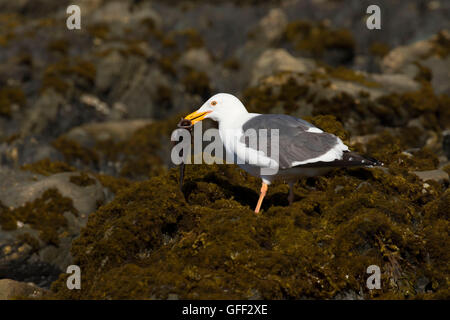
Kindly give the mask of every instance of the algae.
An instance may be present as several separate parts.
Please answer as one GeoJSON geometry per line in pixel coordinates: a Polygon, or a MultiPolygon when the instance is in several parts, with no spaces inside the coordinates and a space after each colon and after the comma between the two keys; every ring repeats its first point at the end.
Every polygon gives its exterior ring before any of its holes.
{"type": "Polygon", "coordinates": [[[176,75],[176,71],[174,66],[173,63],[174,57],[170,58],[165,56],[166,57],[162,57],[158,60],[158,64],[162,71],[163,71],[166,73],[172,75],[170,76],[174,76],[176,75]]]}
{"type": "Polygon", "coordinates": [[[416,91],[407,92],[400,94],[395,93],[378,98],[376,101],[379,105],[384,107],[383,111],[391,117],[396,116],[398,118],[402,116],[406,116],[406,119],[422,116],[427,118],[426,127],[433,129],[445,128],[450,120],[450,111],[448,107],[450,101],[448,95],[443,94],[439,95],[435,94],[430,82],[422,82],[422,87],[416,91]]]}
{"type": "Polygon", "coordinates": [[[208,99],[211,95],[211,90],[209,77],[203,72],[190,69],[181,81],[185,88],[188,93],[200,95],[204,99],[208,99]]]}
{"type": "Polygon", "coordinates": [[[110,32],[110,28],[107,24],[103,23],[97,23],[95,24],[91,24],[87,26],[87,30],[90,35],[95,38],[101,39],[102,40],[106,40],[108,37],[110,32]]]}
{"type": "Polygon", "coordinates": [[[101,153],[101,156],[110,161],[116,161],[120,158],[122,165],[120,171],[120,176],[125,178],[140,179],[158,175],[167,169],[163,161],[169,149],[167,143],[170,139],[171,134],[183,113],[171,117],[148,125],[135,131],[131,137],[125,141],[116,143],[112,141],[97,142],[95,147],[96,153],[101,153]]]}
{"type": "Polygon", "coordinates": [[[366,145],[366,152],[386,165],[392,168],[400,169],[419,170],[431,170],[436,169],[439,164],[439,161],[436,155],[427,148],[423,148],[410,153],[405,153],[406,146],[399,137],[396,137],[386,131],[384,131],[376,137],[368,141],[366,145]]]}
{"type": "Polygon", "coordinates": [[[49,244],[58,245],[59,241],[59,233],[61,229],[67,227],[67,221],[63,214],[65,212],[70,212],[78,217],[78,212],[73,206],[71,199],[61,195],[57,189],[52,188],[47,190],[38,198],[30,202],[25,203],[23,206],[11,209],[0,204],[0,224],[3,230],[15,230],[19,221],[23,223],[28,224],[33,228],[40,231],[39,237],[44,243],[49,244]]]}
{"type": "Polygon", "coordinates": [[[450,164],[449,164],[445,166],[441,169],[448,173],[450,177],[450,164]]]}
{"type": "Polygon", "coordinates": [[[250,112],[271,113],[276,110],[278,114],[281,107],[286,113],[297,114],[307,105],[312,105],[312,115],[334,115],[338,121],[343,123],[352,122],[352,135],[363,135],[377,133],[379,125],[383,126],[400,128],[405,127],[408,121],[420,117],[426,130],[440,131],[445,129],[450,121],[449,95],[443,94],[437,95],[434,91],[426,76],[422,75],[421,86],[419,90],[400,93],[393,93],[380,96],[372,100],[368,91],[361,90],[355,96],[343,91],[336,91],[333,95],[329,95],[317,86],[325,88],[330,85],[330,81],[335,77],[349,81],[359,83],[371,88],[378,87],[379,84],[366,79],[362,74],[357,74],[353,71],[342,67],[337,68],[325,67],[323,72],[314,72],[308,75],[300,75],[293,73],[281,73],[267,79],[260,85],[247,88],[243,93],[243,101],[250,112]]]}
{"type": "Polygon", "coordinates": [[[186,47],[188,48],[186,49],[200,48],[204,46],[204,42],[200,34],[199,34],[197,30],[193,29],[187,29],[182,31],[178,32],[179,35],[186,39],[187,43],[186,47]]]}
{"type": "Polygon", "coordinates": [[[53,88],[58,92],[64,94],[74,85],[83,88],[90,88],[95,80],[96,71],[95,67],[91,62],[75,57],[64,57],[59,61],[51,64],[46,67],[43,74],[41,91],[44,91],[49,88],[53,88]]]}
{"type": "Polygon", "coordinates": [[[344,129],[344,127],[341,122],[337,121],[335,116],[329,115],[319,115],[312,117],[304,117],[304,121],[305,120],[311,123],[322,130],[335,135],[339,137],[341,140],[346,141],[348,140],[350,136],[348,131],[344,129]]]}
{"type": "Polygon", "coordinates": [[[324,22],[316,23],[301,21],[295,21],[288,24],[284,32],[284,35],[287,40],[293,44],[294,48],[300,51],[311,53],[314,57],[322,57],[326,51],[335,49],[342,50],[348,55],[348,59],[352,59],[354,54],[355,46],[355,42],[351,33],[345,29],[333,29],[324,22]]]}
{"type": "Polygon", "coordinates": [[[23,23],[24,17],[18,14],[10,13],[0,13],[0,46],[4,47],[8,46],[10,41],[16,37],[14,30],[23,23]]]}
{"type": "Polygon", "coordinates": [[[56,173],[67,172],[72,172],[76,170],[75,168],[71,166],[64,162],[58,161],[52,161],[46,158],[30,164],[25,164],[20,168],[23,170],[29,171],[46,176],[49,176],[56,173]]]}
{"type": "Polygon", "coordinates": [[[50,51],[59,53],[63,55],[64,56],[68,54],[70,44],[69,41],[63,38],[59,39],[57,39],[50,41],[47,47],[48,50],[50,51]]]}
{"type": "Polygon", "coordinates": [[[33,251],[35,251],[39,250],[40,246],[40,244],[39,240],[34,237],[30,234],[29,233],[25,233],[18,236],[18,241],[19,239],[22,243],[27,244],[31,247],[33,251]]]}
{"type": "Polygon", "coordinates": [[[382,58],[383,57],[388,54],[388,53],[390,50],[390,48],[388,44],[381,42],[374,42],[370,45],[369,50],[369,52],[374,56],[382,58]]]}
{"type": "Polygon", "coordinates": [[[79,186],[83,187],[96,184],[96,181],[87,174],[84,172],[82,172],[78,175],[73,175],[71,176],[69,181],[74,184],[79,186]]]}
{"type": "Polygon", "coordinates": [[[132,182],[128,179],[120,177],[116,177],[108,175],[102,174],[96,174],[95,176],[104,187],[109,189],[110,190],[114,193],[116,193],[120,190],[126,188],[130,186],[132,182]]]}
{"type": "Polygon", "coordinates": [[[0,116],[10,117],[12,113],[11,107],[14,103],[20,107],[25,106],[26,102],[26,98],[24,93],[21,88],[15,87],[7,86],[0,89],[0,116]]]}
{"type": "MultiPolygon", "coordinates": [[[[170,147],[167,143],[170,139],[171,134],[183,113],[171,117],[148,125],[135,131],[129,139],[120,142],[116,142],[111,140],[101,141],[95,141],[94,147],[86,147],[81,145],[77,142],[61,136],[52,142],[52,146],[56,148],[64,157],[66,162],[71,165],[78,167],[81,165],[88,169],[96,169],[101,163],[110,162],[116,162],[120,161],[119,174],[120,178],[128,178],[138,180],[158,175],[167,170],[167,167],[164,161],[167,157],[167,153],[170,147]]],[[[105,175],[98,175],[104,179],[107,184],[115,185],[114,177],[108,182],[109,178],[105,175]]],[[[42,166],[47,166],[45,162],[42,166]]],[[[33,166],[41,165],[38,163],[33,166]]],[[[118,181],[127,181],[118,179],[118,181]]],[[[45,172],[45,168],[41,169],[45,172]]]]}
{"type": "Polygon", "coordinates": [[[223,62],[223,66],[227,69],[234,70],[232,71],[236,71],[240,70],[241,66],[238,59],[232,57],[227,59],[223,62]]]}
{"type": "Polygon", "coordinates": [[[69,139],[63,136],[61,136],[52,142],[52,146],[60,152],[64,157],[67,162],[72,163],[76,161],[80,161],[86,165],[93,164],[97,164],[99,160],[99,156],[95,151],[88,148],[82,146],[77,142],[69,139]]]}
{"type": "Polygon", "coordinates": [[[382,86],[378,83],[373,81],[367,80],[365,76],[361,73],[357,73],[356,71],[340,66],[336,68],[330,68],[329,66],[328,74],[332,77],[348,81],[356,82],[368,87],[376,88],[382,86]]]}
{"type": "Polygon", "coordinates": [[[449,55],[450,49],[450,35],[448,31],[444,30],[441,30],[432,40],[432,42],[433,48],[431,52],[435,54],[441,58],[445,58],[449,55]]]}
{"type": "Polygon", "coordinates": [[[425,277],[434,284],[431,292],[424,295],[431,298],[446,296],[448,289],[446,274],[448,267],[445,263],[429,264],[428,255],[434,260],[446,247],[435,247],[436,243],[446,244],[447,239],[434,242],[435,230],[445,231],[445,224],[430,230],[429,221],[439,221],[444,218],[441,209],[446,210],[448,197],[438,186],[430,185],[427,192],[423,193],[423,184],[416,176],[400,171],[386,173],[379,169],[365,169],[335,170],[326,177],[299,181],[295,186],[295,200],[291,208],[286,206],[287,187],[280,183],[271,184],[261,216],[254,215],[252,208],[258,196],[259,181],[232,165],[192,165],[187,168],[185,185],[181,195],[178,186],[176,168],[144,182],[134,182],[129,187],[119,190],[115,199],[90,216],[87,226],[73,246],[72,253],[76,262],[84,271],[84,288],[82,293],[66,290],[64,273],[52,286],[53,298],[134,299],[167,299],[171,294],[183,299],[275,299],[334,298],[344,292],[355,292],[367,298],[412,298],[425,294],[416,291],[417,281],[425,277]],[[382,281],[387,284],[375,293],[365,289],[366,267],[372,264],[379,265],[383,270],[382,281]]]}

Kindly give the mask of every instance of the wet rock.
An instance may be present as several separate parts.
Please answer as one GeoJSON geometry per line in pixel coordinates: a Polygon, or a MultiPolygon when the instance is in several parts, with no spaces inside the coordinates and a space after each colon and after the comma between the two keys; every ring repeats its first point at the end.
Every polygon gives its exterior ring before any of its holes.
{"type": "Polygon", "coordinates": [[[113,24],[117,23],[130,25],[135,24],[147,19],[151,21],[157,27],[161,26],[161,19],[157,12],[153,10],[149,4],[142,4],[137,7],[133,7],[131,1],[112,1],[106,3],[93,12],[92,17],[92,21],[95,23],[102,23],[113,24]]]}
{"type": "Polygon", "coordinates": [[[13,299],[17,297],[34,298],[38,298],[43,296],[46,292],[46,290],[36,286],[32,283],[26,283],[13,280],[9,279],[0,279],[0,300],[8,300],[13,299]]]}
{"type": "Polygon", "coordinates": [[[198,70],[203,72],[210,73],[211,69],[212,69],[213,65],[209,52],[204,48],[195,48],[191,49],[182,55],[178,61],[181,66],[187,67],[198,70]]]}
{"type": "MultiPolygon", "coordinates": [[[[126,116],[130,118],[146,118],[159,117],[166,112],[171,111],[161,108],[155,111],[155,107],[158,106],[158,93],[161,86],[165,87],[169,87],[170,81],[167,76],[158,69],[148,64],[142,57],[134,56],[130,56],[122,66],[120,73],[120,78],[113,82],[115,72],[119,72],[118,69],[114,72],[106,76],[109,80],[105,81],[103,85],[105,88],[112,84],[108,96],[111,101],[120,102],[126,110],[126,116]]],[[[171,97],[169,95],[169,105],[171,97]]]]}
{"type": "Polygon", "coordinates": [[[98,71],[96,75],[95,83],[97,88],[102,92],[109,90],[119,79],[125,60],[118,50],[114,50],[101,60],[98,65],[98,71]]]}
{"type": "Polygon", "coordinates": [[[130,1],[111,1],[100,7],[94,12],[92,16],[93,22],[100,23],[100,22],[111,23],[125,23],[129,22],[130,18],[130,1]]]}
{"type": "Polygon", "coordinates": [[[411,78],[421,77],[421,72],[431,72],[431,83],[437,94],[444,93],[450,94],[450,86],[448,70],[450,69],[450,58],[447,53],[443,52],[450,41],[450,33],[446,30],[444,30],[427,40],[419,41],[409,45],[398,47],[389,52],[384,58],[381,63],[382,71],[386,73],[402,73],[411,78]]]}
{"type": "MultiPolygon", "coordinates": [[[[386,55],[381,63],[381,68],[384,73],[395,73],[408,72],[407,68],[410,67],[413,62],[420,59],[420,58],[429,54],[432,49],[432,43],[427,40],[422,40],[414,43],[410,45],[397,47],[391,51],[386,55]]],[[[410,74],[411,77],[414,77],[414,74],[410,74]]]]}
{"type": "Polygon", "coordinates": [[[443,137],[442,148],[446,157],[450,160],[450,130],[447,130],[442,133],[443,135],[443,137]]]}
{"type": "Polygon", "coordinates": [[[86,147],[93,147],[96,142],[102,142],[111,141],[116,143],[124,141],[130,138],[133,133],[137,130],[153,122],[153,120],[137,119],[135,120],[130,120],[114,121],[98,123],[92,123],[77,127],[65,134],[66,138],[73,140],[86,147]]]}
{"type": "Polygon", "coordinates": [[[296,58],[289,54],[286,50],[282,49],[269,49],[264,52],[261,55],[256,61],[253,67],[252,79],[251,80],[251,85],[257,84],[259,80],[270,75],[285,71],[292,72],[301,72],[305,73],[313,69],[316,66],[312,60],[301,58],[296,58]]]}
{"type": "Polygon", "coordinates": [[[84,14],[91,14],[92,12],[93,11],[99,8],[99,6],[101,6],[104,1],[102,0],[80,0],[79,3],[80,3],[79,5],[81,9],[84,14]]]}
{"type": "Polygon", "coordinates": [[[23,136],[33,134],[37,134],[41,133],[48,128],[51,123],[55,122],[58,115],[59,109],[63,107],[66,102],[62,95],[51,89],[50,90],[46,90],[29,111],[22,125],[22,132],[23,136]]]}
{"type": "Polygon", "coordinates": [[[422,293],[426,293],[428,287],[429,289],[430,285],[431,284],[429,279],[425,277],[420,277],[422,278],[418,279],[415,287],[417,291],[417,292],[422,293]]]}
{"type": "MultiPolygon", "coordinates": [[[[420,84],[416,81],[410,78],[405,75],[399,74],[369,74],[368,78],[381,85],[383,89],[383,94],[388,93],[401,93],[411,91],[420,90],[420,84]]],[[[377,95],[375,92],[374,99],[377,95]]]]}
{"type": "Polygon", "coordinates": [[[103,186],[92,176],[80,176],[80,173],[64,173],[56,174],[46,177],[28,172],[11,170],[1,167],[0,172],[0,209],[2,217],[0,221],[0,277],[8,277],[22,281],[31,281],[43,287],[49,287],[50,283],[55,280],[59,273],[72,263],[72,258],[70,251],[73,239],[79,236],[81,228],[85,225],[89,214],[93,212],[104,199],[103,186]]]}
{"type": "Polygon", "coordinates": [[[437,170],[417,171],[412,172],[418,176],[418,177],[424,181],[431,180],[435,181],[439,183],[445,183],[449,181],[449,177],[448,173],[443,170],[437,169],[437,170]]]}
{"type": "Polygon", "coordinates": [[[431,82],[433,87],[438,94],[445,93],[450,94],[450,81],[449,73],[446,71],[450,69],[450,56],[446,58],[431,57],[422,63],[423,66],[430,69],[432,73],[432,77],[431,82]]]}
{"type": "Polygon", "coordinates": [[[359,293],[354,291],[344,291],[344,292],[337,294],[335,298],[334,296],[334,299],[339,300],[363,300],[363,296],[359,293]]]}
{"type": "MultiPolygon", "coordinates": [[[[0,0],[0,11],[18,13],[0,17],[0,88],[19,88],[27,100],[10,98],[3,92],[0,96],[0,164],[15,168],[25,165],[26,171],[0,169],[0,277],[33,282],[47,288],[73,259],[67,252],[78,235],[72,252],[86,271],[86,287],[93,298],[210,298],[271,299],[315,298],[338,299],[377,298],[364,290],[367,264],[385,265],[393,262],[384,275],[393,269],[411,284],[417,283],[418,293],[433,298],[448,297],[446,282],[448,245],[446,216],[448,197],[434,181],[424,182],[411,172],[442,167],[448,171],[444,154],[449,155],[445,131],[448,121],[448,97],[434,94],[448,92],[448,38],[445,32],[414,46],[407,43],[428,36],[444,26],[446,10],[438,10],[439,2],[411,1],[385,4],[399,15],[383,22],[383,32],[370,32],[360,26],[364,3],[345,6],[339,1],[283,1],[282,5],[244,1],[210,3],[206,1],[162,3],[164,2],[81,0],[82,30],[67,33],[65,28],[55,28],[65,17],[66,3],[46,0],[13,2],[0,0]],[[348,141],[357,150],[387,162],[384,168],[338,170],[327,176],[296,184],[294,207],[286,207],[287,186],[273,184],[265,202],[263,215],[256,219],[251,209],[257,200],[260,182],[231,166],[187,168],[184,194],[178,194],[177,175],[170,171],[170,134],[182,115],[200,105],[212,92],[230,92],[242,97],[250,112],[284,113],[302,117],[348,141]],[[109,203],[97,209],[103,199],[95,176],[112,191],[107,197],[109,203]],[[375,41],[382,41],[375,61],[367,51],[375,41]],[[85,232],[79,236],[87,214],[94,210],[85,232]],[[374,71],[384,55],[382,75],[362,71],[374,71]],[[406,46],[385,56],[388,49],[404,42],[406,46]],[[136,119],[155,119],[150,127],[136,119]],[[91,170],[93,174],[75,172],[77,167],[91,170]],[[421,28],[408,22],[421,20],[421,28]]],[[[410,288],[389,278],[378,298],[402,298],[416,296],[410,288]]],[[[87,298],[83,292],[65,292],[64,279],[56,282],[59,297],[87,298]]],[[[441,173],[433,176],[440,182],[441,173]]]]}
{"type": "MultiPolygon", "coordinates": [[[[378,293],[378,298],[417,296],[411,289],[417,278],[437,274],[435,287],[443,296],[446,292],[445,263],[439,262],[445,247],[431,244],[426,250],[423,243],[443,235],[433,228],[424,234],[423,229],[433,223],[442,223],[440,231],[448,226],[436,217],[446,213],[441,209],[447,206],[441,189],[430,183],[423,194],[424,183],[412,175],[400,172],[389,173],[378,169],[357,169],[350,172],[337,171],[330,176],[318,178],[314,188],[308,187],[308,181],[300,181],[294,189],[302,196],[289,207],[279,199],[287,195],[287,186],[274,183],[263,214],[256,218],[251,209],[258,196],[259,181],[240,172],[233,166],[218,166],[196,165],[187,172],[184,198],[178,196],[177,170],[173,170],[166,175],[133,184],[107,205],[99,209],[89,222],[86,230],[74,244],[72,251],[79,260],[84,273],[85,288],[90,288],[88,295],[66,289],[64,276],[54,283],[56,297],[68,299],[106,297],[113,299],[152,297],[166,300],[176,294],[180,299],[225,298],[289,298],[369,299],[372,293],[365,286],[365,268],[371,264],[381,265],[386,272],[386,285],[378,293]],[[252,275],[243,278],[236,276],[248,269],[249,260],[252,264],[252,275]],[[400,282],[392,272],[408,279],[407,283],[400,282]],[[276,279],[277,286],[267,285],[268,279],[276,279]],[[190,284],[196,284],[190,291],[183,289],[190,284]],[[171,202],[162,196],[163,192],[169,195],[171,202]],[[130,280],[129,274],[139,275],[130,280]],[[120,210],[120,216],[115,215],[116,210],[120,210]],[[433,262],[427,262],[427,254],[433,262]],[[336,193],[337,186],[343,187],[336,193]],[[433,270],[427,271],[426,264],[433,270]]],[[[449,240],[443,236],[442,244],[449,240]]]]}
{"type": "Polygon", "coordinates": [[[4,168],[0,168],[0,175],[2,179],[0,183],[0,201],[8,207],[17,207],[23,204],[34,200],[39,197],[47,190],[51,188],[55,188],[64,196],[72,199],[76,209],[85,215],[89,214],[94,211],[98,203],[103,201],[103,191],[101,186],[97,181],[96,184],[85,187],[80,187],[70,182],[70,178],[77,173],[65,173],[55,174],[48,177],[40,177],[36,175],[32,175],[27,173],[23,174],[22,173],[16,174],[16,171],[4,168]]]}
{"type": "Polygon", "coordinates": [[[34,163],[46,159],[50,159],[54,161],[63,160],[62,155],[45,140],[28,136],[29,137],[15,139],[8,143],[0,143],[0,165],[17,168],[25,164],[34,163]]]}
{"type": "Polygon", "coordinates": [[[284,31],[288,23],[288,19],[286,15],[282,9],[278,8],[275,8],[270,10],[266,16],[262,18],[255,29],[256,30],[251,31],[252,40],[256,42],[269,44],[281,38],[284,31]]]}

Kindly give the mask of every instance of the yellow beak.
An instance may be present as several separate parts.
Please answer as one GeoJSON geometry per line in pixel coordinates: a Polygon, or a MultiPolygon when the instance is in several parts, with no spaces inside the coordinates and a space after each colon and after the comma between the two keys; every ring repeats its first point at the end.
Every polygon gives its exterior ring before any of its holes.
{"type": "Polygon", "coordinates": [[[192,124],[194,124],[198,122],[203,120],[205,116],[211,112],[212,111],[200,112],[196,111],[186,116],[186,117],[183,119],[190,120],[192,124]]]}

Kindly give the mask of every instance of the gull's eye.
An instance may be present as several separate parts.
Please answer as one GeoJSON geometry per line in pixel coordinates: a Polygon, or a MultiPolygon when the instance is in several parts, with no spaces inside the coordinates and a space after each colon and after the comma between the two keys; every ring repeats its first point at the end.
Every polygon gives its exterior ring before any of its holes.
{"type": "Polygon", "coordinates": [[[217,101],[212,101],[211,104],[212,106],[216,106],[217,105],[217,101]]]}

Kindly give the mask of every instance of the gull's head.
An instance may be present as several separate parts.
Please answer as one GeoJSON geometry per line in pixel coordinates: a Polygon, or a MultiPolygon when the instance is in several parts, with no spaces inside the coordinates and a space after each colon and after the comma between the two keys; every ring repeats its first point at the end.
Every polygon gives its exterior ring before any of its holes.
{"type": "Polygon", "coordinates": [[[209,118],[213,120],[218,122],[233,118],[243,113],[248,113],[245,107],[239,99],[233,95],[225,93],[220,93],[215,95],[210,98],[196,111],[192,113],[185,117],[185,119],[190,120],[192,124],[194,124],[205,119],[209,118]]]}

